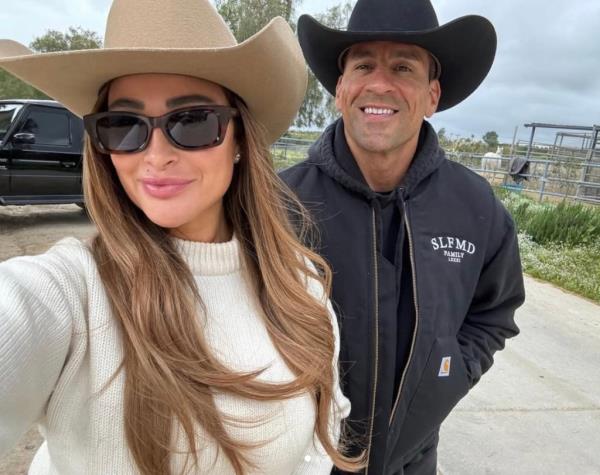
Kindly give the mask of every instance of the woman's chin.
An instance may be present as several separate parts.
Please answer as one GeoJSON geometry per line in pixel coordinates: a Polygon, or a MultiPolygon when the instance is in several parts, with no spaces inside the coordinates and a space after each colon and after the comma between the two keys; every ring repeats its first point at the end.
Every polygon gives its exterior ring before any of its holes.
{"type": "Polygon", "coordinates": [[[184,226],[189,220],[184,217],[172,212],[163,212],[159,213],[155,212],[148,212],[145,210],[143,210],[147,218],[155,224],[163,228],[171,230],[177,228],[184,226]]]}

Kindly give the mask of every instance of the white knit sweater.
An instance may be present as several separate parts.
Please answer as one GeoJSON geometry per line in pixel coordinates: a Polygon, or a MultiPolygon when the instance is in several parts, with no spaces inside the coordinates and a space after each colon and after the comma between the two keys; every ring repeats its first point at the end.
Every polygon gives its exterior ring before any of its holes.
{"type": "MultiPolygon", "coordinates": [[[[105,390],[101,391],[118,368],[123,356],[120,330],[113,316],[93,258],[86,245],[74,239],[65,239],[41,256],[15,258],[0,264],[0,455],[11,449],[29,427],[37,422],[45,440],[35,457],[29,473],[35,475],[79,475],[134,474],[138,472],[127,446],[124,431],[123,404],[124,375],[122,371],[105,390]]],[[[258,310],[258,305],[241,271],[239,243],[235,239],[227,243],[211,244],[176,241],[176,245],[192,270],[207,311],[204,327],[207,339],[216,356],[233,370],[246,371],[267,367],[260,379],[276,382],[290,381],[293,376],[272,344],[258,310]]],[[[329,474],[332,464],[314,435],[315,407],[308,395],[284,401],[258,402],[226,394],[215,394],[216,405],[222,412],[244,420],[261,421],[258,425],[243,428],[229,427],[230,432],[237,440],[266,443],[251,453],[260,474],[329,474]]],[[[200,428],[200,466],[188,473],[230,474],[234,471],[226,458],[200,428]]],[[[342,418],[348,415],[350,408],[336,381],[338,409],[330,422],[333,441],[337,439],[342,418]]],[[[180,473],[185,456],[175,454],[172,458],[173,473],[180,473]]],[[[307,283],[312,294],[323,300],[321,287],[313,279],[307,283]]],[[[339,341],[336,320],[328,302],[336,335],[336,364],[339,341]]]]}

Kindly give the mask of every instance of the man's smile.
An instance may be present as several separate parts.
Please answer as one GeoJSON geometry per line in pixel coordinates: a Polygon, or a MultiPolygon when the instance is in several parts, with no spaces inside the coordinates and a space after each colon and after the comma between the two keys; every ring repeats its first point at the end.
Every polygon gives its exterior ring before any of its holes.
{"type": "Polygon", "coordinates": [[[361,107],[363,108],[359,108],[366,114],[373,115],[379,115],[390,116],[398,112],[398,111],[390,108],[368,107],[361,107]]]}

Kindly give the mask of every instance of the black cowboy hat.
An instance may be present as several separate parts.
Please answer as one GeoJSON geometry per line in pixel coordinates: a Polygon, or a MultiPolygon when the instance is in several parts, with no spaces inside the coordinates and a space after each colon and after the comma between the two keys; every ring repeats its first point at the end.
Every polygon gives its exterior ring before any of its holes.
{"type": "Polygon", "coordinates": [[[472,15],[462,17],[440,26],[435,12],[429,0],[358,0],[353,10],[346,30],[337,30],[326,27],[308,15],[302,15],[298,22],[298,38],[307,63],[326,90],[335,95],[336,83],[341,73],[338,63],[341,54],[354,43],[374,41],[390,41],[414,44],[424,48],[436,58],[441,66],[440,84],[442,93],[437,111],[441,111],[454,106],[466,98],[480,85],[492,66],[496,49],[496,35],[493,25],[486,19],[480,16],[472,15]]]}

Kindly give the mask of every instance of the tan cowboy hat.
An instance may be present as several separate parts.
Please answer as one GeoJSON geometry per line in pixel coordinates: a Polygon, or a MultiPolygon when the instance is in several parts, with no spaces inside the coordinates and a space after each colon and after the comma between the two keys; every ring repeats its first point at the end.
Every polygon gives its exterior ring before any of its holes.
{"type": "Polygon", "coordinates": [[[60,102],[77,115],[82,116],[91,112],[102,86],[114,78],[139,73],[167,73],[187,75],[212,81],[233,91],[245,101],[252,114],[266,129],[269,143],[273,142],[286,131],[298,111],[306,91],[307,73],[302,53],[292,30],[282,18],[278,17],[253,36],[239,44],[214,7],[206,0],[114,0],[107,21],[104,48],[95,50],[82,50],[36,54],[21,44],[11,40],[0,40],[0,66],[60,102]]]}

